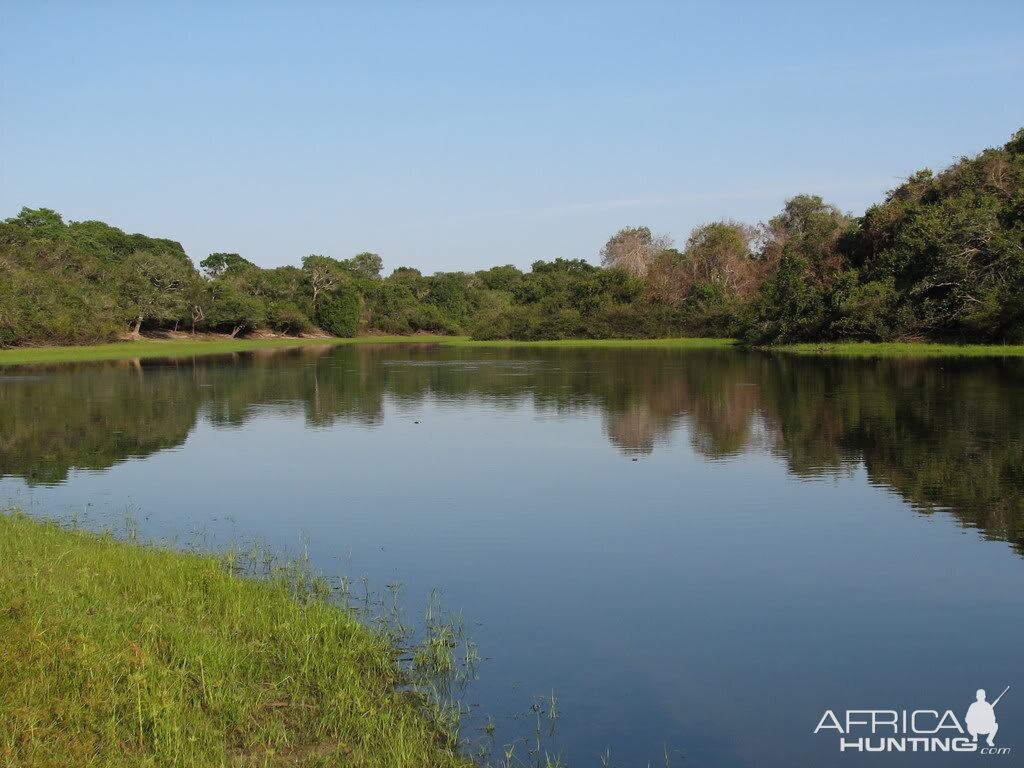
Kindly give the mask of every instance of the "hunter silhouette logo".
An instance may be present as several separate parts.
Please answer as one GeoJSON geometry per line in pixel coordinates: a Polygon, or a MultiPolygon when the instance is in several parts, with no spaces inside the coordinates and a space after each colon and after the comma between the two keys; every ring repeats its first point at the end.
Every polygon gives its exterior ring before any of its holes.
{"type": "Polygon", "coordinates": [[[985,689],[978,689],[974,701],[967,710],[963,725],[952,710],[941,711],[932,709],[904,710],[846,710],[841,718],[832,710],[826,710],[813,733],[830,730],[837,731],[840,752],[972,752],[983,755],[1009,755],[1012,748],[995,746],[995,737],[999,729],[994,708],[1011,687],[1007,686],[993,702],[989,703],[985,689]],[[978,736],[986,736],[984,747],[978,743],[978,736]]]}
{"type": "Polygon", "coordinates": [[[976,701],[971,704],[967,712],[965,719],[968,731],[971,735],[974,742],[977,742],[979,734],[987,735],[987,743],[989,747],[994,747],[994,738],[998,730],[998,724],[996,720],[994,708],[1009,689],[1008,685],[995,701],[990,704],[986,701],[986,691],[980,688],[976,693],[976,701]]]}

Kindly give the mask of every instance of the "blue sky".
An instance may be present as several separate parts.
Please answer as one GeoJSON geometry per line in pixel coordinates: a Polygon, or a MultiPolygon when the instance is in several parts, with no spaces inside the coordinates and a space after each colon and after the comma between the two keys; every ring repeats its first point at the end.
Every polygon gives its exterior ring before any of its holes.
{"type": "Polygon", "coordinates": [[[964,154],[1002,143],[1024,123],[1024,2],[611,3],[607,2],[133,2],[28,3],[0,1],[5,34],[0,59],[0,216],[14,215],[22,205],[53,207],[73,220],[100,219],[130,231],[178,239],[196,261],[215,251],[239,252],[262,266],[293,264],[310,252],[343,258],[368,249],[382,254],[387,269],[406,264],[432,272],[565,257],[595,260],[607,236],[623,226],[643,224],[682,241],[693,226],[718,218],[766,220],[794,193],[814,192],[855,214],[921,166],[939,169],[964,154]]]}

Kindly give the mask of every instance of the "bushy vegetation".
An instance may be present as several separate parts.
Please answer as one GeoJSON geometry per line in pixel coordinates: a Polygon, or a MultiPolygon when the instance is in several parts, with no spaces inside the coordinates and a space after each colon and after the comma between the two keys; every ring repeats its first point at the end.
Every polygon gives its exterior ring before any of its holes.
{"type": "Polygon", "coordinates": [[[65,223],[54,210],[28,208],[0,225],[0,345],[93,343],[153,329],[217,331],[234,336],[260,330],[296,335],[320,330],[338,336],[377,333],[471,334],[476,339],[652,338],[674,336],[737,336],[752,344],[784,344],[814,341],[887,341],[1024,342],[1024,128],[1003,147],[961,160],[942,172],[919,171],[857,219],[813,195],[797,195],[769,222],[755,226],[734,221],[711,222],[694,229],[681,249],[645,227],[628,227],[613,235],[601,252],[601,267],[576,258],[534,262],[528,273],[508,264],[474,273],[439,273],[429,276],[402,266],[383,278],[381,256],[366,252],[345,260],[309,255],[297,266],[262,269],[238,254],[210,254],[196,269],[178,242],[123,232],[99,221],[65,223]]]}
{"type": "Polygon", "coordinates": [[[916,173],[858,220],[848,217],[814,197],[798,197],[788,202],[784,212],[768,224],[763,254],[775,266],[759,290],[745,334],[750,341],[772,343],[839,339],[862,340],[944,340],[1021,343],[1024,339],[1024,133],[1022,129],[1003,149],[990,149],[973,158],[965,158],[937,175],[926,169],[916,173]]]}

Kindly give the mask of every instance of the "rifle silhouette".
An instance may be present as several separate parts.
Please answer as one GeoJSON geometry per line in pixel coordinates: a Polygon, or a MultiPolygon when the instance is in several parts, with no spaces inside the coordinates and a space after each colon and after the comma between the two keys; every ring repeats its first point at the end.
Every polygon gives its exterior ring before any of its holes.
{"type": "Polygon", "coordinates": [[[1010,687],[1009,684],[994,702],[993,701],[991,706],[994,708],[999,701],[1005,693],[1009,690],[1010,687]]]}

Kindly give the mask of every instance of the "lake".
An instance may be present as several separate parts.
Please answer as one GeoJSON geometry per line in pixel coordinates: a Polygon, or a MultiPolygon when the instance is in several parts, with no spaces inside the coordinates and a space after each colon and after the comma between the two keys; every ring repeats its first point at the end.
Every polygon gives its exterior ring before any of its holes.
{"type": "Polygon", "coordinates": [[[537,721],[531,705],[555,695],[560,715],[544,742],[577,766],[597,766],[607,748],[614,766],[665,765],[705,766],[958,765],[978,755],[840,752],[834,728],[813,733],[827,710],[952,710],[961,721],[978,687],[995,694],[1013,685],[998,706],[998,746],[1024,750],[1024,359],[841,359],[722,349],[475,347],[365,344],[261,351],[209,357],[0,368],[0,499],[39,514],[69,516],[96,527],[120,525],[127,513],[137,519],[141,535],[210,547],[257,539],[285,552],[307,549],[316,568],[362,578],[376,591],[397,583],[407,614],[422,612],[433,589],[461,616],[483,659],[465,696],[467,737],[485,743],[484,724],[493,719],[497,747],[523,737],[514,754],[527,759],[537,721]]]}

